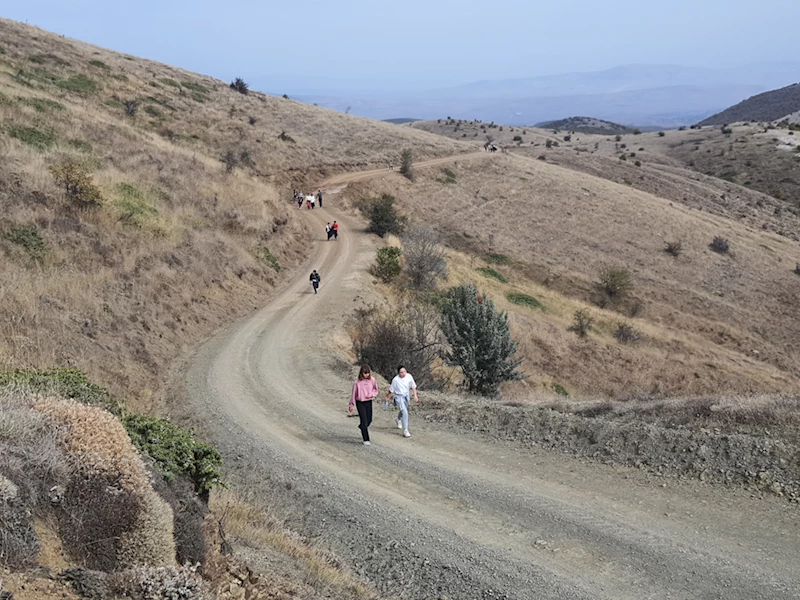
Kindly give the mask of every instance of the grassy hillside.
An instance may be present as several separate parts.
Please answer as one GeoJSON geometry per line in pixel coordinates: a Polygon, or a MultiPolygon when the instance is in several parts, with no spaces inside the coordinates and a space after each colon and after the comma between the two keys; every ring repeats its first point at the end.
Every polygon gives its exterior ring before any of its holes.
{"type": "Polygon", "coordinates": [[[7,20],[0,20],[0,193],[3,214],[0,218],[0,368],[78,366],[120,395],[136,395],[144,408],[174,359],[222,325],[260,305],[273,285],[303,258],[307,236],[290,211],[289,193],[292,187],[311,187],[327,174],[398,162],[401,149],[410,147],[419,158],[451,154],[471,149],[440,137],[309,106],[287,99],[234,91],[226,83],[164,65],[107,51],[7,20]],[[58,182],[52,170],[65,167],[80,180],[58,182]]]}
{"type": "Polygon", "coordinates": [[[693,179],[692,172],[671,173],[665,165],[644,168],[629,164],[624,174],[605,169],[623,161],[561,147],[550,150],[545,161],[513,155],[498,155],[477,169],[471,164],[417,170],[415,182],[385,180],[351,186],[348,192],[353,201],[383,193],[395,194],[402,209],[415,221],[433,224],[456,251],[450,254],[450,284],[470,278],[509,311],[525,360],[524,369],[534,383],[559,384],[576,393],[616,396],[656,391],[672,394],[696,394],[792,391],[800,390],[800,330],[793,316],[800,287],[800,278],[792,272],[800,257],[798,243],[720,213],[714,214],[676,198],[683,193],[699,204],[719,197],[715,187],[693,179]],[[634,289],[619,301],[598,301],[596,283],[603,268],[629,269],[634,289]],[[587,309],[596,323],[586,339],[569,330],[576,310],[587,309]],[[731,252],[722,255],[708,247],[716,235],[730,240],[731,252]],[[635,329],[641,339],[627,344],[616,336],[621,324],[635,329]],[[635,173],[646,179],[648,191],[612,178],[634,177],[635,173]],[[573,165],[550,164],[573,156],[587,159],[579,173],[573,165]],[[681,241],[682,250],[677,257],[665,252],[665,243],[681,241]],[[602,175],[588,173],[588,158],[602,175]],[[539,302],[519,302],[521,293],[539,302]]]}
{"type": "Polygon", "coordinates": [[[599,119],[588,117],[571,117],[559,120],[540,123],[536,124],[537,128],[561,130],[568,132],[572,132],[603,135],[633,133],[633,129],[616,123],[599,119]]]}
{"type": "Polygon", "coordinates": [[[794,84],[786,87],[756,95],[743,101],[700,122],[700,125],[718,126],[741,122],[766,122],[780,120],[800,110],[800,84],[794,84]]]}

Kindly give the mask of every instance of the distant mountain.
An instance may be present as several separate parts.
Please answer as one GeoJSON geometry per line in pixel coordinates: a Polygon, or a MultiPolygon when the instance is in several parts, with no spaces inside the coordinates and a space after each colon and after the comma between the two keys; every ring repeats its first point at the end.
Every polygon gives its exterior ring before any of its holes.
{"type": "Polygon", "coordinates": [[[634,129],[609,121],[588,117],[572,117],[564,119],[544,122],[534,125],[538,128],[571,131],[589,134],[621,134],[632,133],[634,129]]]}
{"type": "Polygon", "coordinates": [[[383,119],[384,123],[385,122],[396,124],[405,124],[415,122],[423,119],[411,118],[390,118],[388,119],[383,119]]]}
{"type": "Polygon", "coordinates": [[[700,125],[723,125],[736,122],[749,121],[765,122],[780,120],[800,111],[800,83],[753,96],[731,107],[700,122],[700,125]]]}

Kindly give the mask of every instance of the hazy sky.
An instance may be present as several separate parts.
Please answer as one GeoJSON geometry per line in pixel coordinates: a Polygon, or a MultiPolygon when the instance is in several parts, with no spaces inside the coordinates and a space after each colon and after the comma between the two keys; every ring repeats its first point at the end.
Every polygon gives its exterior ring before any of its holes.
{"type": "Polygon", "coordinates": [[[599,70],[629,63],[674,64],[717,67],[800,57],[800,38],[792,26],[800,21],[800,0],[459,0],[221,0],[137,0],[131,3],[106,0],[1,0],[0,15],[112,49],[164,62],[227,80],[240,75],[264,91],[298,93],[327,88],[387,89],[440,87],[482,79],[512,78],[572,71],[599,70]]]}

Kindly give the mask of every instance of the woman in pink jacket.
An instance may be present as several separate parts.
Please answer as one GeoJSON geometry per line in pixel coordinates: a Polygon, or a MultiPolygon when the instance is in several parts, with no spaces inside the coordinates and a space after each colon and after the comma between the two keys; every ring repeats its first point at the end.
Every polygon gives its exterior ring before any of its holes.
{"type": "Polygon", "coordinates": [[[358,377],[353,386],[348,410],[351,413],[356,406],[360,420],[359,427],[361,431],[364,445],[369,447],[370,443],[368,428],[372,421],[373,405],[372,401],[379,393],[377,383],[374,377],[371,376],[371,371],[370,366],[365,364],[361,366],[358,377]]]}

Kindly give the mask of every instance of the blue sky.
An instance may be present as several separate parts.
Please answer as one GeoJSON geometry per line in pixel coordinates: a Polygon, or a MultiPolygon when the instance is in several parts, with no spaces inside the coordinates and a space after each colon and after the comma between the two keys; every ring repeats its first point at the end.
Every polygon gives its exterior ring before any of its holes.
{"type": "Polygon", "coordinates": [[[800,22],[800,0],[590,0],[402,0],[398,1],[236,0],[138,0],[128,3],[99,0],[2,0],[0,15],[116,50],[156,60],[225,79],[241,76],[265,91],[299,93],[322,89],[421,89],[453,85],[475,80],[510,78],[575,71],[593,71],[629,63],[680,64],[692,66],[733,67],[754,62],[800,58],[800,37],[787,25],[800,22]]]}

